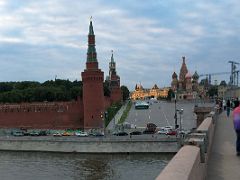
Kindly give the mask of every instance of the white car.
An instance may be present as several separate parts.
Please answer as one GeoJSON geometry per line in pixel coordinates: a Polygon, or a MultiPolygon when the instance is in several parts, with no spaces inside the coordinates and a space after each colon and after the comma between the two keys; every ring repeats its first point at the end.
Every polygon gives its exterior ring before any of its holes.
{"type": "Polygon", "coordinates": [[[89,135],[85,132],[76,132],[75,135],[81,137],[87,137],[89,135]]]}
{"type": "Polygon", "coordinates": [[[167,130],[173,130],[174,129],[173,126],[163,126],[165,127],[160,127],[160,130],[164,130],[162,129],[167,130]]]}
{"type": "Polygon", "coordinates": [[[52,135],[56,137],[62,136],[63,135],[59,132],[57,132],[52,135]]]}
{"type": "Polygon", "coordinates": [[[169,131],[167,129],[163,128],[162,128],[156,133],[161,134],[165,134],[169,131]]]}

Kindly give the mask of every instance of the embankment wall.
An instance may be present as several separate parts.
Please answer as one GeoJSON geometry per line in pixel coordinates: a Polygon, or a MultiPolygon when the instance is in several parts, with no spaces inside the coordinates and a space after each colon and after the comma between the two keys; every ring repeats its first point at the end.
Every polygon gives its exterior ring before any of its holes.
{"type": "Polygon", "coordinates": [[[115,140],[100,138],[94,138],[94,140],[85,139],[77,140],[78,138],[74,140],[57,140],[57,137],[53,140],[26,139],[22,139],[20,137],[16,139],[0,139],[0,150],[17,151],[35,151],[58,152],[68,152],[91,153],[175,153],[179,150],[179,146],[176,140],[165,140],[167,139],[159,140],[121,140],[117,139],[115,140]]]}

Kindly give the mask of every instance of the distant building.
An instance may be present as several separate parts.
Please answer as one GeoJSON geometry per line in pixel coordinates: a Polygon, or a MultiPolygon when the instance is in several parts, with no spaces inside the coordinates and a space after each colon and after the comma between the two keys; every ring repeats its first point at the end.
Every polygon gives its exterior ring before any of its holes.
{"type": "Polygon", "coordinates": [[[225,81],[221,81],[220,85],[218,87],[218,97],[220,98],[224,98],[228,89],[227,83],[225,81]]]}
{"type": "Polygon", "coordinates": [[[198,82],[199,76],[195,70],[195,74],[191,75],[187,68],[186,62],[185,61],[185,57],[182,57],[182,61],[183,60],[179,75],[179,80],[176,72],[173,73],[172,78],[171,87],[173,91],[177,93],[177,98],[180,99],[195,99],[199,91],[199,86],[198,82]]]}
{"type": "Polygon", "coordinates": [[[131,99],[135,100],[139,99],[152,98],[158,98],[158,97],[162,98],[166,98],[168,95],[169,88],[159,88],[156,84],[150,89],[144,89],[141,84],[136,84],[135,89],[136,90],[132,92],[130,96],[131,96],[131,99]]]}

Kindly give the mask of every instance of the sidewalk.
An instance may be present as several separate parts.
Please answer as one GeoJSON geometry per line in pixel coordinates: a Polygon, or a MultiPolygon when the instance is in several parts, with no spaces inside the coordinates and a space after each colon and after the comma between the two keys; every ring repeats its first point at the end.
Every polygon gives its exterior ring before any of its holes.
{"type": "Polygon", "coordinates": [[[111,120],[106,129],[109,130],[113,130],[114,128],[114,121],[116,125],[117,124],[121,117],[123,113],[126,108],[128,103],[126,101],[126,103],[122,105],[121,109],[117,112],[113,119],[111,120]]]}
{"type": "Polygon", "coordinates": [[[236,135],[234,130],[233,127],[232,117],[227,118],[226,113],[227,112],[224,112],[220,114],[218,119],[216,125],[215,133],[213,141],[212,151],[210,156],[207,174],[207,180],[240,180],[240,156],[236,156],[235,144],[236,140],[236,135]]]}

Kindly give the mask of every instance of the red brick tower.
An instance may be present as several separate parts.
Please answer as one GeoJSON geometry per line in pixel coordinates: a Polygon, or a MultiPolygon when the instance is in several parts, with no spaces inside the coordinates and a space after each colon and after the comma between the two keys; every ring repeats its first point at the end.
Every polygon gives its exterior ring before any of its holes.
{"type": "Polygon", "coordinates": [[[122,100],[122,97],[120,85],[120,77],[117,75],[116,70],[116,64],[113,57],[113,52],[112,50],[111,62],[110,60],[109,67],[109,74],[110,86],[111,96],[111,100],[114,104],[114,102],[118,102],[122,100]]]}
{"type": "Polygon", "coordinates": [[[103,128],[103,120],[102,118],[104,114],[104,96],[103,87],[104,73],[98,67],[97,55],[95,47],[95,37],[92,24],[92,21],[90,21],[88,39],[88,46],[87,57],[86,68],[83,73],[82,71],[83,92],[83,96],[84,116],[84,128],[88,129],[91,128],[103,128]]]}

